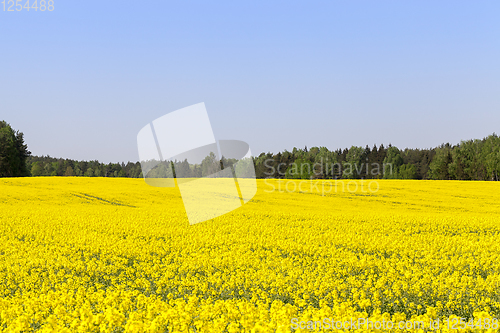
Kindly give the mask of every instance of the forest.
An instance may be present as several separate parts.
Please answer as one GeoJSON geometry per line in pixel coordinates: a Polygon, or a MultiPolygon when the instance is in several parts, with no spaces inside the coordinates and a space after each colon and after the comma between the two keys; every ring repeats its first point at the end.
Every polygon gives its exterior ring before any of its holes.
{"type": "MultiPolygon", "coordinates": [[[[426,179],[498,181],[500,172],[500,138],[494,133],[484,138],[467,140],[454,145],[447,143],[431,149],[400,149],[390,144],[368,147],[351,146],[350,148],[331,150],[326,147],[297,148],[276,153],[263,153],[252,158],[257,178],[324,179],[426,179]]],[[[39,176],[115,177],[143,178],[141,163],[137,162],[117,163],[102,163],[96,160],[90,161],[79,161],[48,156],[32,156],[24,142],[23,133],[12,129],[6,121],[0,121],[0,177],[39,176]]],[[[171,161],[173,177],[204,177],[213,172],[213,155],[205,165],[205,160],[199,165],[190,165],[185,161],[171,161]]],[[[221,169],[234,165],[237,161],[225,159],[223,155],[217,162],[221,169]]]]}
{"type": "MultiPolygon", "coordinates": [[[[457,145],[443,144],[433,149],[400,149],[391,145],[386,146],[361,147],[353,146],[349,148],[333,150],[323,147],[317,147],[298,149],[276,153],[263,153],[253,158],[256,178],[331,179],[434,179],[459,180],[497,180],[500,173],[500,139],[495,133],[485,138],[463,141],[457,145]]],[[[76,176],[99,177],[124,177],[139,178],[143,177],[140,162],[116,163],[107,164],[96,161],[78,161],[49,157],[28,156],[26,163],[31,176],[76,176]]],[[[186,167],[183,162],[173,161],[174,177],[199,177],[206,176],[202,166],[191,165],[191,172],[175,175],[175,170],[186,167]]],[[[221,169],[236,162],[226,162],[222,156],[221,169]]]]}

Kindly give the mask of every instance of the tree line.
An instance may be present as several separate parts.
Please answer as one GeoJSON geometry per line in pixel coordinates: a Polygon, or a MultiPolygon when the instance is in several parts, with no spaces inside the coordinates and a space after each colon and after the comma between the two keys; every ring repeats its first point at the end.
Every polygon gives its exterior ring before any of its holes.
{"type": "MultiPolygon", "coordinates": [[[[482,139],[462,141],[455,146],[447,143],[435,148],[425,149],[400,149],[392,145],[368,146],[363,147],[353,146],[349,148],[333,150],[323,147],[313,147],[275,153],[263,153],[253,158],[249,163],[254,163],[256,178],[327,179],[435,179],[458,180],[499,180],[500,170],[500,139],[495,133],[482,139]]],[[[0,177],[43,176],[123,177],[143,178],[140,162],[116,163],[101,163],[97,161],[81,161],[43,156],[32,156],[24,142],[23,133],[12,129],[10,125],[4,121],[0,121],[0,177]]],[[[220,167],[238,166],[237,161],[223,158],[219,161],[213,156],[209,156],[199,165],[191,165],[186,161],[175,161],[161,164],[151,173],[164,174],[170,173],[172,177],[204,177],[220,167]]]]}
{"type": "Polygon", "coordinates": [[[467,180],[491,180],[498,181],[500,173],[500,139],[495,133],[482,139],[462,141],[455,146],[447,143],[435,148],[427,149],[400,149],[391,145],[385,146],[362,147],[354,146],[347,149],[331,151],[324,147],[318,147],[299,149],[295,148],[290,152],[285,150],[276,154],[268,153],[263,153],[254,159],[257,179],[269,177],[275,178],[318,179],[420,179],[467,180]]]}
{"type": "Polygon", "coordinates": [[[137,178],[142,177],[141,166],[139,162],[134,163],[129,161],[127,164],[121,163],[101,163],[97,160],[91,161],[79,161],[68,159],[56,158],[48,156],[30,156],[27,160],[27,165],[30,172],[30,176],[73,176],[96,177],[122,177],[137,178]]]}

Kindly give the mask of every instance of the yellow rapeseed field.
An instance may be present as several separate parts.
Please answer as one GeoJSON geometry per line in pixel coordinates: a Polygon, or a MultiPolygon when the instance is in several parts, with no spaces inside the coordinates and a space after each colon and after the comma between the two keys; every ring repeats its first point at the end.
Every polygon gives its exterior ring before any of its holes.
{"type": "Polygon", "coordinates": [[[322,330],[328,331],[327,326],[318,325],[325,317],[344,322],[357,318],[379,321],[413,320],[428,323],[439,318],[441,331],[449,330],[445,323],[472,330],[471,317],[485,330],[497,331],[500,314],[500,184],[496,182],[422,181],[384,180],[370,186],[359,181],[332,187],[332,181],[296,181],[258,180],[259,191],[250,202],[235,211],[208,221],[189,226],[178,188],[157,188],[148,186],[143,179],[41,177],[0,179],[0,328],[7,332],[276,332],[322,330]],[[457,318],[467,318],[464,327],[457,318]]]}

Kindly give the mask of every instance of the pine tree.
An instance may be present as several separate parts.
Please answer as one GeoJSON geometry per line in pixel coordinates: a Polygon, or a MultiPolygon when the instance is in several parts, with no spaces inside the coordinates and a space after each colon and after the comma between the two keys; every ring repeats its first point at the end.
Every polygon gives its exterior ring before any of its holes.
{"type": "Polygon", "coordinates": [[[27,146],[24,142],[24,134],[18,131],[14,131],[10,125],[4,121],[0,121],[0,177],[17,177],[28,176],[30,172],[27,167],[26,161],[30,153],[27,146]]]}

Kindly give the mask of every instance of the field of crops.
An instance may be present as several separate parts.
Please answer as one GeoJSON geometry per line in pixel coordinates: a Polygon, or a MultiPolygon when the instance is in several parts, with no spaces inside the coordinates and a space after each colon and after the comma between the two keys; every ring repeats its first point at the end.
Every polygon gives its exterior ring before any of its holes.
{"type": "Polygon", "coordinates": [[[422,320],[454,318],[483,319],[482,324],[500,317],[500,185],[496,182],[423,181],[380,181],[369,189],[358,186],[325,188],[322,181],[288,183],[259,179],[257,195],[243,207],[210,221],[189,225],[178,188],[151,188],[141,179],[50,177],[33,178],[0,179],[0,329],[15,332],[289,332],[292,320],[311,322],[329,318],[340,320],[368,317],[373,320],[422,320]]]}

